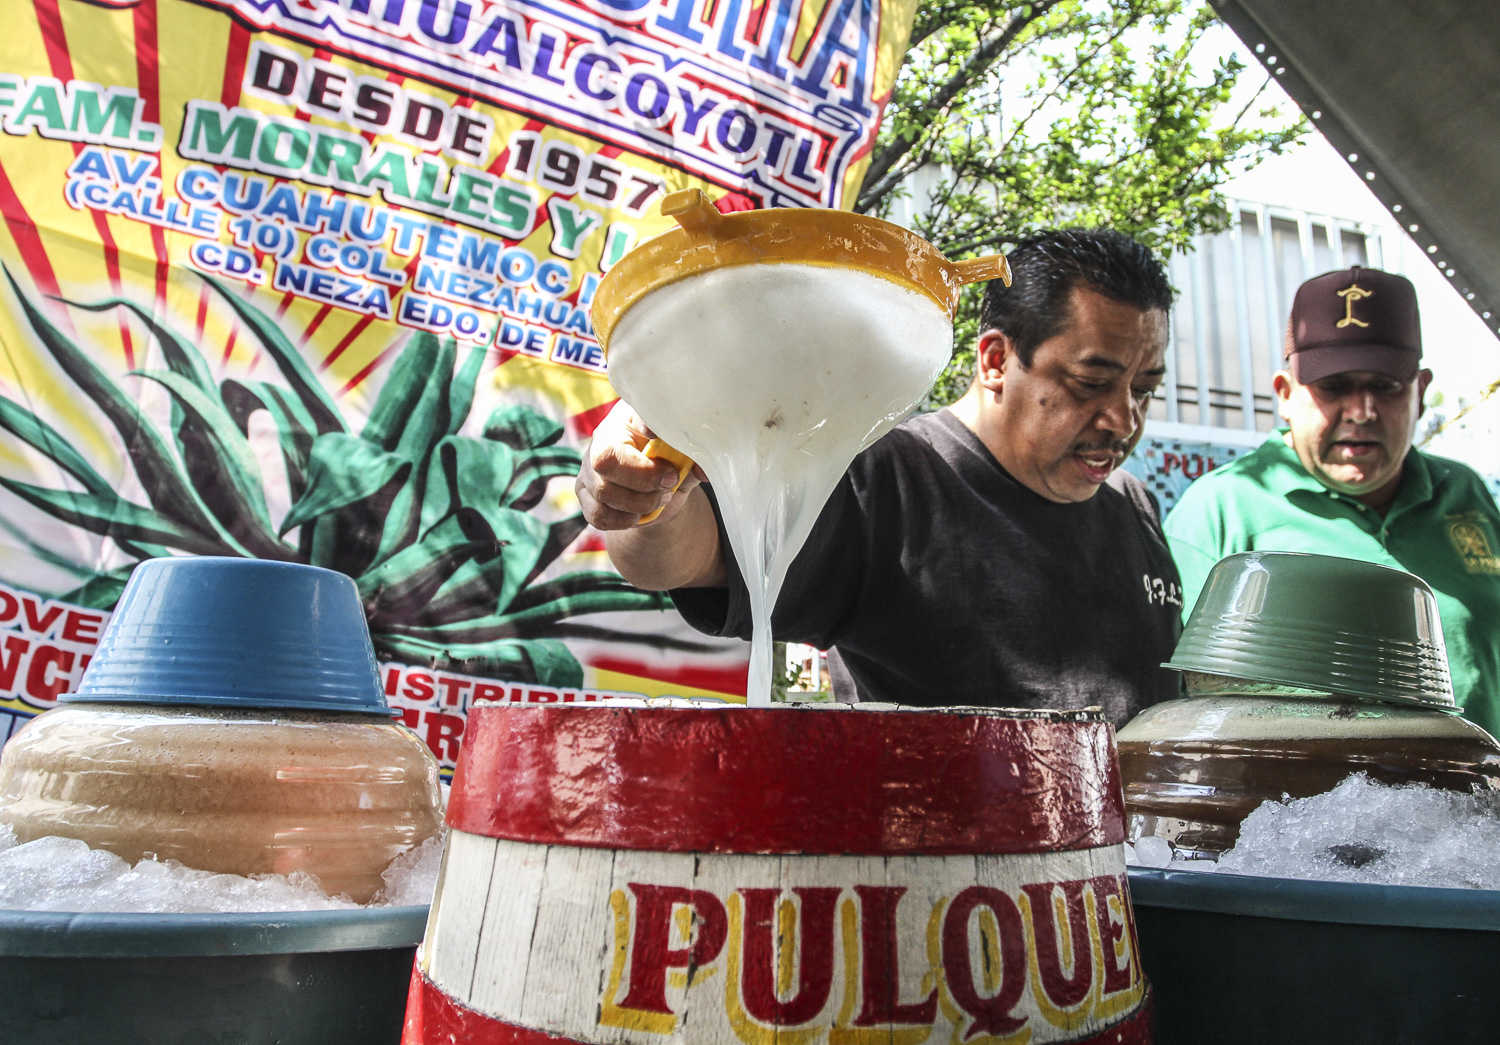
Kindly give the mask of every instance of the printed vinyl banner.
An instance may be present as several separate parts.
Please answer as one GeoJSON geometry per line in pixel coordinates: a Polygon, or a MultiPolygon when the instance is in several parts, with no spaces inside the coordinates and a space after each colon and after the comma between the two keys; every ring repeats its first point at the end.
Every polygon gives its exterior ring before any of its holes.
{"type": "Polygon", "coordinates": [[[329,566],[357,580],[392,703],[451,769],[472,700],[562,701],[663,694],[743,700],[747,647],[693,633],[658,595],[633,590],[612,569],[571,493],[582,444],[614,400],[587,311],[602,274],[637,242],[666,229],[657,206],[666,191],[700,186],[725,207],[843,206],[859,183],[911,24],[912,0],[95,0],[38,0],[10,11],[0,49],[0,579],[0,740],[76,684],[133,564],[160,555],[252,556],[329,566]]]}
{"type": "Polygon", "coordinates": [[[1156,498],[1163,518],[1170,512],[1190,483],[1210,471],[1254,450],[1268,435],[1264,433],[1222,432],[1212,436],[1171,434],[1169,426],[1148,423],[1145,434],[1121,467],[1142,481],[1156,498]],[[1158,434],[1156,428],[1168,428],[1166,433],[1158,434]]]}

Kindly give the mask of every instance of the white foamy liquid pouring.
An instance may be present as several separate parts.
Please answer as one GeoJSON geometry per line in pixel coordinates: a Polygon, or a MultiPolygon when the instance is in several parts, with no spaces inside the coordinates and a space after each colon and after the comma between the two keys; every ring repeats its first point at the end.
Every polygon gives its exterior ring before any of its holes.
{"type": "Polygon", "coordinates": [[[1217,861],[1173,859],[1159,863],[1164,839],[1142,837],[1127,852],[1128,864],[1300,879],[1394,885],[1500,890],[1500,797],[1490,793],[1466,795],[1417,784],[1390,786],[1371,781],[1365,773],[1354,773],[1329,792],[1307,798],[1262,803],[1242,822],[1238,842],[1217,861]]]}
{"type": "Polygon", "coordinates": [[[0,910],[132,913],[214,913],[337,910],[428,904],[440,869],[442,833],[396,857],[383,873],[384,886],[372,903],[360,906],[343,896],[327,896],[309,874],[237,876],[187,868],[174,861],[141,860],[134,865],[107,851],[94,850],[82,841],[47,835],[19,845],[12,829],[0,823],[0,910]]]}
{"type": "Polygon", "coordinates": [[[609,374],[613,386],[659,436],[702,466],[718,498],[733,551],[748,588],[754,624],[747,701],[764,707],[771,697],[771,638],[769,617],[788,570],[823,506],[855,455],[903,418],[924,395],[952,353],[951,322],[945,310],[922,293],[860,270],[805,264],[767,264],[712,270],[652,291],[626,312],[610,339],[609,374]]]}

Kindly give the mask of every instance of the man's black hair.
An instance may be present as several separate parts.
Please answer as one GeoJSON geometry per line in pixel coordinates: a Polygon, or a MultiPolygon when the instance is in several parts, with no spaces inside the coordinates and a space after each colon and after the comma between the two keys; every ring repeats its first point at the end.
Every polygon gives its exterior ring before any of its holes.
{"type": "Polygon", "coordinates": [[[1036,346],[1060,332],[1070,318],[1070,293],[1078,285],[1114,300],[1145,310],[1157,309],[1169,314],[1173,295],[1164,267],[1145,246],[1121,232],[1100,228],[1068,228],[1042,232],[1024,239],[1006,254],[1014,279],[1008,288],[998,279],[988,282],[982,304],[981,330],[997,329],[1010,336],[1023,366],[1030,367],[1036,346]]]}

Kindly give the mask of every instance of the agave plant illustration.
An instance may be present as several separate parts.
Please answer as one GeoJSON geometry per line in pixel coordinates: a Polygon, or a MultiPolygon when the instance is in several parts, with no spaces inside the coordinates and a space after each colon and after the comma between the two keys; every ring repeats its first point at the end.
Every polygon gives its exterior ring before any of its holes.
{"type": "MultiPolygon", "coordinates": [[[[66,524],[107,537],[135,560],[178,553],[255,557],[308,563],[344,572],[357,582],[377,651],[401,661],[557,686],[581,686],[583,669],[561,639],[601,633],[567,618],[604,611],[661,609],[663,597],[633,588],[613,572],[584,570],[538,579],[585,527],[581,514],[548,523],[532,513],[552,478],[576,473],[580,454],[558,442],[564,431],[555,421],[523,405],[500,406],[485,420],[480,437],[458,434],[469,415],[486,348],[469,346],[460,363],[458,343],[423,332],[412,335],[395,360],[360,432],[354,432],[279,325],[215,279],[204,277],[280,373],[284,383],[214,378],[196,345],[125,297],[86,303],[57,298],[67,307],[94,312],[122,309],[134,315],[159,346],[166,369],[131,371],[128,376],[162,386],[170,400],[169,432],[158,430],[136,402],[59,329],[4,270],[24,319],[66,376],[95,404],[118,434],[149,504],[128,501],[55,429],[29,410],[0,396],[0,426],[54,462],[82,489],[49,489],[0,476],[0,486],[66,524]],[[274,422],[291,503],[282,519],[272,520],[262,473],[248,438],[250,417],[261,410],[274,422]]],[[[62,598],[100,608],[113,608],[133,564],[90,580],[62,598]]]]}

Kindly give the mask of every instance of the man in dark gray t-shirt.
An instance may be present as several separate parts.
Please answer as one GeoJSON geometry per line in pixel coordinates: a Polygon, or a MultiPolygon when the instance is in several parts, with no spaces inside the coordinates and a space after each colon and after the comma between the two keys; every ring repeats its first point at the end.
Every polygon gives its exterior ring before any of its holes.
{"type": "MultiPolygon", "coordinates": [[[[855,691],[836,696],[908,704],[1051,708],[1102,706],[1117,727],[1147,705],[1177,695],[1176,676],[1163,669],[1180,627],[1176,574],[1149,493],[1118,467],[1142,435],[1146,405],[1163,377],[1170,289],[1160,263],[1130,238],[1103,230],[1060,230],[1026,239],[1008,254],[1014,284],[987,286],[973,382],[965,396],[942,411],[909,419],[858,456],[833,494],[788,575],[772,619],[776,637],[830,649],[855,691]]],[[[576,488],[587,519],[605,533],[611,560],[637,586],[667,591],[692,625],[710,633],[749,636],[749,600],[701,471],[672,493],[676,469],[640,454],[647,430],[623,402],[601,424],[585,454],[576,488]],[[636,524],[658,506],[663,514],[646,526],[636,524]]]]}

